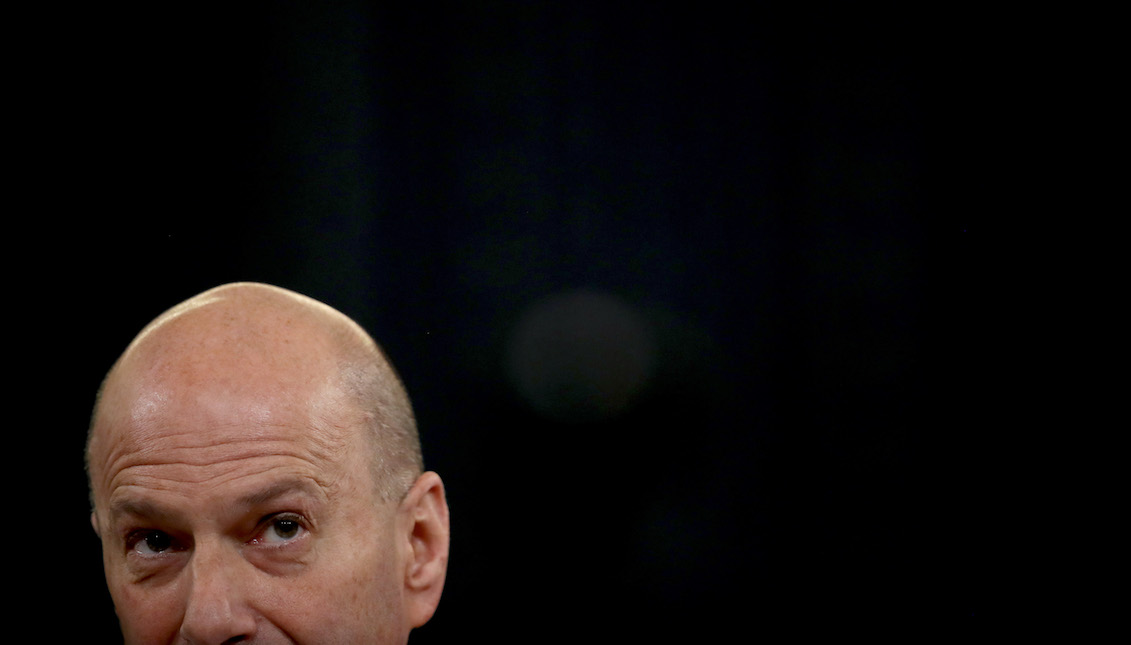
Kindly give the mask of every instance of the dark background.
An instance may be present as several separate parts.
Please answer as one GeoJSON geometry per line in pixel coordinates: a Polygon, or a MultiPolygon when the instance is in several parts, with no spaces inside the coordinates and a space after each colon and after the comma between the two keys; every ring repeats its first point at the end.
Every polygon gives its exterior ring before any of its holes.
{"type": "Polygon", "coordinates": [[[12,239],[12,253],[28,252],[17,287],[28,308],[25,345],[32,405],[43,412],[31,446],[51,436],[50,503],[31,506],[52,553],[41,593],[68,609],[78,598],[84,617],[57,621],[87,641],[113,641],[117,624],[102,580],[99,546],[87,521],[81,450],[90,406],[101,376],[137,331],[165,308],[223,281],[258,280],[285,286],[325,301],[360,321],[383,344],[414,398],[428,465],[446,478],[454,543],[445,600],[414,643],[633,639],[664,642],[786,625],[958,625],[996,610],[998,583],[988,570],[985,429],[973,413],[984,391],[975,360],[980,293],[969,215],[953,188],[963,180],[946,153],[959,137],[947,60],[934,49],[937,23],[896,15],[702,4],[614,7],[593,3],[453,3],[411,9],[351,2],[332,9],[285,5],[205,15],[88,13],[56,22],[27,54],[37,68],[23,101],[33,201],[25,217],[36,233],[12,239]]]}

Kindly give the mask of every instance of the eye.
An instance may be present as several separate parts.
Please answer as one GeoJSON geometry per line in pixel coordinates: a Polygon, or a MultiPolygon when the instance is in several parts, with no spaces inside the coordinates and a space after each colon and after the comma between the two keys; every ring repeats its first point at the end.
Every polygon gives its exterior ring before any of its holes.
{"type": "Polygon", "coordinates": [[[262,544],[279,545],[293,541],[301,537],[306,530],[299,516],[292,514],[280,514],[269,519],[256,541],[262,544]]]}
{"type": "Polygon", "coordinates": [[[163,531],[155,530],[141,530],[131,534],[127,540],[127,545],[129,549],[143,556],[155,556],[164,553],[173,548],[173,540],[171,536],[163,531]]]}

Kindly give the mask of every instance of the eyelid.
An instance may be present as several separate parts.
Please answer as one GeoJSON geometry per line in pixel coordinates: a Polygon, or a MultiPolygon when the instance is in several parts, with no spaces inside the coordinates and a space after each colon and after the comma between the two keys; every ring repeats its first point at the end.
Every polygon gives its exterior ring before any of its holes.
{"type": "Polygon", "coordinates": [[[123,541],[127,549],[131,549],[139,542],[157,530],[154,529],[131,529],[124,531],[123,541]]]}
{"type": "Polygon", "coordinates": [[[129,529],[124,536],[124,547],[127,554],[132,554],[137,557],[150,558],[166,557],[172,553],[184,550],[183,546],[176,536],[167,531],[151,528],[129,529]],[[138,545],[144,542],[153,534],[161,534],[167,537],[169,541],[169,547],[163,551],[144,553],[138,549],[138,545]]]}
{"type": "Polygon", "coordinates": [[[125,532],[123,536],[123,543],[126,551],[133,551],[137,543],[145,539],[152,530],[146,529],[132,529],[125,532]]]}
{"type": "Polygon", "coordinates": [[[264,528],[274,521],[282,519],[295,521],[301,524],[305,527],[308,523],[304,515],[298,512],[292,511],[280,511],[282,512],[271,513],[263,517],[259,523],[260,528],[264,528]]]}
{"type": "Polygon", "coordinates": [[[259,545],[273,547],[284,547],[303,538],[311,530],[311,523],[300,513],[289,511],[283,511],[265,516],[260,522],[251,542],[259,545]],[[269,541],[264,537],[274,524],[278,520],[294,521],[300,528],[300,533],[293,538],[283,539],[279,542],[269,541]]]}

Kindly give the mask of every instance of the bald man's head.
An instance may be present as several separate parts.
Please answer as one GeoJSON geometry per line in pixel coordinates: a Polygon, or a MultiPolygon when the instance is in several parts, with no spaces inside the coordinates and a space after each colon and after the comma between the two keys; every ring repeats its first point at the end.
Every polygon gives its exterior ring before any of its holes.
{"type": "Polygon", "coordinates": [[[448,511],[442,482],[435,472],[423,472],[419,443],[407,394],[376,344],[355,322],[324,304],[277,287],[242,283],[215,288],[173,308],[142,330],[106,376],[92,419],[86,452],[93,502],[91,522],[102,543],[104,571],[126,643],[175,642],[201,643],[258,642],[405,644],[410,631],[428,621],[437,607],[446,574],[449,537],[448,511]]]}
{"type": "Polygon", "coordinates": [[[375,482],[382,499],[393,500],[404,494],[423,470],[419,440],[409,399],[395,372],[371,337],[354,321],[323,303],[281,288],[255,283],[235,283],[211,289],[166,311],[142,330],[107,374],[97,397],[87,442],[86,459],[95,503],[96,477],[103,472],[102,465],[111,455],[101,453],[116,443],[115,428],[124,427],[160,400],[165,404],[171,395],[185,398],[181,406],[207,400],[204,391],[223,391],[249,408],[243,414],[270,414],[268,407],[282,404],[313,407],[316,418],[328,424],[354,424],[368,436],[375,482]]]}

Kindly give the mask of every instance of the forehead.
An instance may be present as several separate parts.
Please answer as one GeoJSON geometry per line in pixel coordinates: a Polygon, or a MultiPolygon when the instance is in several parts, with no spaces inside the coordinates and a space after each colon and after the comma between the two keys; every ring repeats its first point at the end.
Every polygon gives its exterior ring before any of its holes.
{"type": "Polygon", "coordinates": [[[95,476],[96,495],[126,484],[165,487],[222,482],[265,473],[295,475],[328,485],[365,466],[357,459],[365,447],[355,420],[313,400],[280,396],[249,396],[247,392],[193,389],[176,391],[152,386],[104,416],[96,430],[99,442],[92,450],[92,472],[95,476]]]}
{"type": "Polygon", "coordinates": [[[153,347],[140,347],[108,378],[91,443],[91,471],[96,497],[124,477],[157,472],[168,479],[184,483],[214,479],[229,471],[271,468],[296,470],[309,477],[335,479],[358,462],[352,456],[365,450],[360,440],[364,423],[356,404],[342,391],[339,373],[321,352],[297,352],[295,347],[259,348],[245,344],[229,347],[177,347],[185,339],[173,338],[175,342],[153,347]]]}

